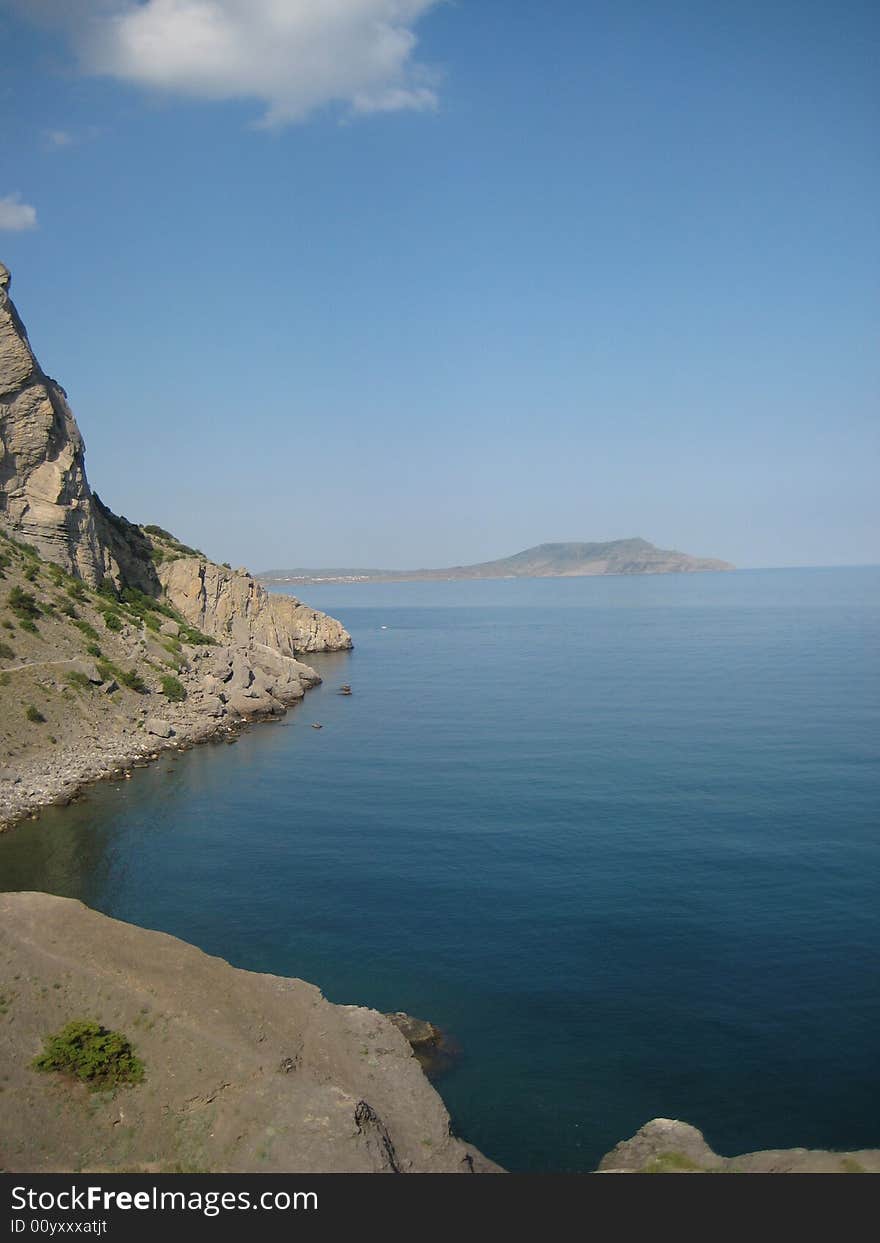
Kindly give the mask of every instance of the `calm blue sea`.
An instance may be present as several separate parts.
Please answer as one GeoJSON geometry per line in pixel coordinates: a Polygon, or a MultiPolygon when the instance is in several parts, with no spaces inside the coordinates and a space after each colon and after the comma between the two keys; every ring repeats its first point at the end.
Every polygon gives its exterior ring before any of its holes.
{"type": "Polygon", "coordinates": [[[334,1000],[409,1011],[448,1028],[463,1045],[463,1061],[439,1085],[460,1132],[512,1170],[588,1170],[607,1149],[656,1115],[687,1119],[724,1154],[771,1146],[880,1146],[880,660],[880,568],[758,571],[713,575],[336,586],[303,589],[309,602],[338,616],[355,636],[355,652],[314,660],[327,681],[282,725],[257,726],[233,745],[208,746],[171,759],[0,838],[0,885],[70,894],[111,915],[176,934],[245,968],[305,976],[334,1000]]]}

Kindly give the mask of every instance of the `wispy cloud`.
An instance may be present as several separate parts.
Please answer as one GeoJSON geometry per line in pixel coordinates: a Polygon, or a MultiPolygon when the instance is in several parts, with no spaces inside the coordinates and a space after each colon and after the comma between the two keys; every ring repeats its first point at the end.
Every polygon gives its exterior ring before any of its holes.
{"type": "Polygon", "coordinates": [[[0,198],[0,230],[13,231],[24,231],[35,228],[37,224],[37,213],[34,207],[21,201],[21,196],[17,192],[0,198]]]}
{"type": "Polygon", "coordinates": [[[59,151],[79,146],[97,139],[105,131],[99,126],[88,126],[72,129],[45,129],[42,134],[44,146],[53,151],[59,151]]]}
{"type": "Polygon", "coordinates": [[[440,0],[143,0],[73,0],[64,6],[55,0],[29,0],[30,16],[65,28],[86,72],[113,77],[151,89],[210,100],[253,99],[264,105],[263,124],[270,126],[300,121],[318,108],[335,103],[356,114],[436,108],[436,76],[413,58],[417,41],[413,26],[440,0]]]}
{"type": "Polygon", "coordinates": [[[58,129],[54,129],[45,131],[44,136],[47,145],[53,148],[58,149],[68,147],[75,144],[76,138],[70,131],[58,129]]]}

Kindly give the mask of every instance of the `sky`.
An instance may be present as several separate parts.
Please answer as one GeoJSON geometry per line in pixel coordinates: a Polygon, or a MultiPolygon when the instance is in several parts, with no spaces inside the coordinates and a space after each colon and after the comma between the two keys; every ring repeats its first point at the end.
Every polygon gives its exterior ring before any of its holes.
{"type": "Polygon", "coordinates": [[[880,563],[878,211],[878,5],[858,0],[602,0],[0,0],[0,259],[13,271],[12,293],[43,367],[65,387],[86,441],[89,481],[107,504],[132,520],[158,523],[215,558],[259,569],[284,566],[409,568],[486,561],[542,542],[635,537],[746,567],[880,563]]]}

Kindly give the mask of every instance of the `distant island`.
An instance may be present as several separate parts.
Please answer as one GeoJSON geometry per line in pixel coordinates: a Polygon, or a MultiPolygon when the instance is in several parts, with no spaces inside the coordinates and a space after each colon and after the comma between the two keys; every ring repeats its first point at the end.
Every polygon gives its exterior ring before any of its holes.
{"type": "Polygon", "coordinates": [[[660,549],[640,537],[606,542],[573,542],[541,544],[505,558],[471,565],[401,571],[373,569],[269,569],[255,577],[269,585],[319,583],[454,580],[512,578],[567,577],[731,571],[735,566],[722,560],[696,557],[678,551],[660,549]]]}

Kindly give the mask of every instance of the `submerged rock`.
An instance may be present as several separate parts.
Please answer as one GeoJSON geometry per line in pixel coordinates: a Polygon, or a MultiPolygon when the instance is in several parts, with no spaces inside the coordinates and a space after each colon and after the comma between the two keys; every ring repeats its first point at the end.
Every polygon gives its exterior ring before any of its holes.
{"type": "Polygon", "coordinates": [[[460,1047],[444,1031],[428,1021],[416,1018],[403,1012],[393,1012],[385,1015],[408,1041],[421,1067],[430,1078],[436,1078],[448,1070],[460,1055],[460,1047]]]}

